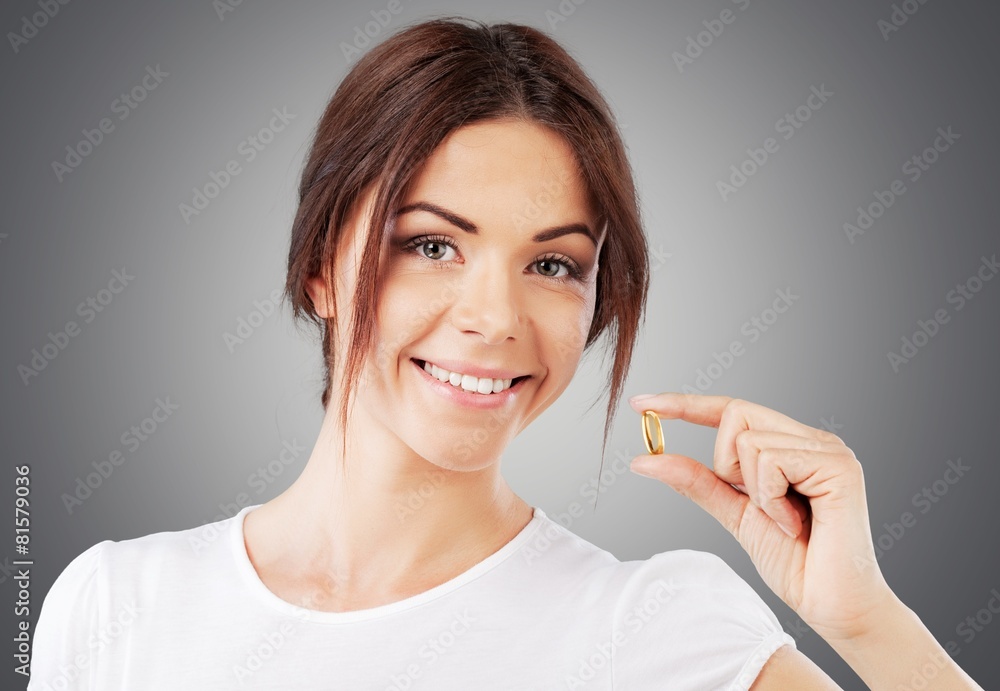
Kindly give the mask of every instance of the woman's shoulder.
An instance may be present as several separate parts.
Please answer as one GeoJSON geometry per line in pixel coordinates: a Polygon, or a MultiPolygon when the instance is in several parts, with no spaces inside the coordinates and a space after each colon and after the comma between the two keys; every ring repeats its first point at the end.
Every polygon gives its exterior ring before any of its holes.
{"type": "Polygon", "coordinates": [[[621,681],[625,688],[643,688],[640,679],[668,680],[682,687],[748,689],[767,659],[782,645],[795,646],[795,640],[784,631],[776,615],[753,587],[719,556],[704,550],[677,549],[657,553],[647,559],[622,563],[612,631],[620,649],[612,658],[616,682],[621,681]]]}
{"type": "Polygon", "coordinates": [[[687,548],[681,548],[658,552],[645,559],[622,561],[620,567],[623,578],[633,587],[644,587],[664,579],[678,587],[696,589],[722,588],[752,589],[746,581],[722,558],[711,552],[687,548]]]}
{"type": "Polygon", "coordinates": [[[662,551],[642,559],[622,560],[545,515],[521,551],[528,563],[542,566],[551,579],[537,579],[537,572],[532,572],[532,592],[558,587],[559,597],[550,598],[554,602],[572,601],[574,617],[585,610],[612,634],[604,657],[611,667],[616,686],[640,690],[666,687],[748,689],[768,658],[783,645],[795,646],[795,640],[785,633],[776,615],[754,588],[721,557],[708,551],[687,548],[662,551]]]}
{"type": "Polygon", "coordinates": [[[172,530],[164,530],[140,536],[109,542],[105,549],[109,551],[112,557],[120,559],[151,558],[163,558],[187,560],[202,560],[213,553],[229,551],[235,530],[239,529],[237,521],[242,520],[245,510],[229,518],[225,518],[188,528],[172,530]]]}
{"type": "Polygon", "coordinates": [[[740,620],[752,627],[766,626],[773,628],[777,621],[772,611],[753,587],[723,559],[714,553],[701,550],[683,548],[664,551],[645,559],[620,562],[616,575],[617,615],[622,620],[635,608],[662,609],[671,611],[674,616],[702,613],[710,616],[714,611],[734,622],[740,620]]]}
{"type": "Polygon", "coordinates": [[[594,598],[606,602],[610,585],[622,563],[609,551],[584,538],[557,520],[535,506],[534,527],[526,532],[525,538],[517,550],[517,559],[509,559],[509,565],[522,572],[536,592],[551,591],[567,597],[579,597],[585,592],[588,598],[594,598]]]}
{"type": "Polygon", "coordinates": [[[234,516],[187,529],[165,530],[125,539],[106,539],[96,543],[79,553],[60,572],[46,598],[58,596],[58,592],[85,587],[97,588],[101,584],[112,588],[125,587],[142,579],[151,582],[171,573],[181,573],[206,568],[216,568],[218,560],[230,558],[235,522],[239,516],[234,516]]]}
{"type": "Polygon", "coordinates": [[[544,512],[536,508],[537,528],[525,542],[520,551],[524,560],[529,563],[543,560],[551,564],[562,562],[592,573],[599,568],[601,574],[614,580],[619,590],[629,584],[634,587],[664,578],[687,582],[705,583],[731,580],[735,576],[739,578],[723,559],[710,552],[691,549],[675,549],[654,554],[648,558],[623,561],[609,551],[586,539],[544,512]]]}
{"type": "Polygon", "coordinates": [[[92,545],[75,556],[60,572],[43,600],[41,616],[55,609],[63,610],[73,607],[78,608],[86,604],[96,605],[96,593],[98,576],[104,570],[99,567],[106,554],[105,550],[113,541],[105,540],[92,545]]]}
{"type": "Polygon", "coordinates": [[[617,601],[619,609],[658,592],[685,588],[689,596],[712,589],[734,591],[745,597],[756,595],[751,587],[720,557],[710,552],[692,549],[677,549],[660,552],[643,559],[621,560],[610,551],[579,535],[568,527],[537,509],[538,526],[527,538],[519,550],[522,563],[537,573],[536,566],[558,576],[557,580],[564,586],[578,579],[582,588],[603,590],[605,597],[617,601]]]}

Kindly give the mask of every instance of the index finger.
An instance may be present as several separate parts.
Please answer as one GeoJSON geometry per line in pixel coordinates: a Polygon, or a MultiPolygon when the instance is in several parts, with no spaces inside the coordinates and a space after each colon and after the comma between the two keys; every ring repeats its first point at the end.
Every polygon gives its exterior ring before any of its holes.
{"type": "Polygon", "coordinates": [[[670,419],[680,419],[697,424],[717,428],[721,422],[722,414],[725,408],[733,398],[726,396],[714,395],[687,394],[672,392],[665,392],[648,398],[644,398],[631,404],[637,411],[652,410],[662,417],[670,419]]]}
{"type": "Polygon", "coordinates": [[[731,417],[733,431],[740,431],[749,429],[768,430],[832,441],[835,435],[809,426],[779,412],[751,402],[722,395],[687,394],[675,392],[666,392],[630,403],[636,411],[653,410],[660,416],[670,419],[680,419],[700,425],[719,428],[725,416],[728,422],[731,417]]]}

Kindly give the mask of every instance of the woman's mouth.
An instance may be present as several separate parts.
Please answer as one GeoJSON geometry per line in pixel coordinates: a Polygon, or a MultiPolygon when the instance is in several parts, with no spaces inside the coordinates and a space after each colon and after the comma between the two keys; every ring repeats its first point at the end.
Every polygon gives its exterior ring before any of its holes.
{"type": "Polygon", "coordinates": [[[478,408],[499,406],[512,398],[523,386],[523,382],[532,377],[526,375],[505,379],[482,378],[456,372],[451,372],[426,361],[414,358],[410,358],[421,376],[434,389],[454,402],[464,405],[478,408]]]}
{"type": "Polygon", "coordinates": [[[413,361],[426,372],[440,381],[469,392],[484,395],[490,395],[510,388],[521,380],[526,379],[528,375],[506,379],[483,378],[447,370],[432,363],[414,358],[413,361]]]}

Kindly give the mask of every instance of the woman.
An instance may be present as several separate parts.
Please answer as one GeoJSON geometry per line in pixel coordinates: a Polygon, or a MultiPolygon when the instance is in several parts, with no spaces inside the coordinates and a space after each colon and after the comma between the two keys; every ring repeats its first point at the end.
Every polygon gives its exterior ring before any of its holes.
{"type": "MultiPolygon", "coordinates": [[[[609,107],[572,58],[550,39],[529,27],[439,19],[407,28],[371,51],[345,78],[320,121],[302,179],[289,256],[286,292],[296,315],[321,326],[326,378],[322,432],[300,477],[279,497],[206,527],[96,544],[69,564],[47,595],[38,626],[31,688],[502,689],[721,689],[836,688],[831,679],[799,652],[760,597],[716,555],[681,549],[626,563],[574,535],[514,494],[499,472],[503,448],[567,389],[584,350],[607,331],[614,349],[605,437],[625,379],[648,287],[647,251],[629,165],[609,107]]],[[[633,401],[633,409],[719,428],[713,470],[682,456],[642,455],[632,469],[663,481],[710,512],[740,541],[767,583],[874,688],[896,688],[923,674],[922,688],[978,688],[887,586],[874,559],[861,466],[839,438],[753,404],[722,397],[661,394],[633,401]]]]}

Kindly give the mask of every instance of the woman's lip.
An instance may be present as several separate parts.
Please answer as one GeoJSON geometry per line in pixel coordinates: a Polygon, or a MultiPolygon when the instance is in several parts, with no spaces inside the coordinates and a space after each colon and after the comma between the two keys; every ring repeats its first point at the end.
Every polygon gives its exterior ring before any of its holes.
{"type": "Polygon", "coordinates": [[[418,376],[422,377],[432,388],[452,402],[467,407],[477,409],[487,409],[507,406],[511,400],[518,396],[524,384],[531,376],[525,376],[512,383],[510,387],[498,393],[484,394],[470,392],[439,380],[426,371],[416,359],[410,358],[418,372],[418,376]]]}

